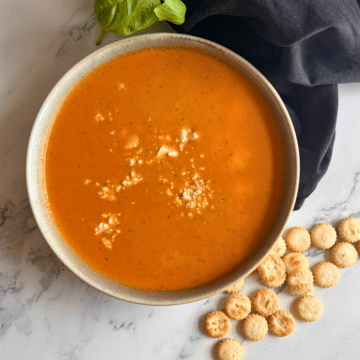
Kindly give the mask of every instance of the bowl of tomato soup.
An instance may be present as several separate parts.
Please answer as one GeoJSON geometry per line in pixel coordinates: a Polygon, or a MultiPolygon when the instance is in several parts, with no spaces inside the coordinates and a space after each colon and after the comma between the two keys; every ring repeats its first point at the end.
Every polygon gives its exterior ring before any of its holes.
{"type": "Polygon", "coordinates": [[[27,182],[30,201],[37,223],[48,244],[64,264],[85,282],[105,293],[123,300],[150,305],[171,305],[192,302],[212,296],[253,271],[270,251],[277,237],[282,233],[294,205],[299,180],[299,160],[297,143],[291,120],[279,96],[267,80],[249,63],[233,52],[215,43],[195,37],[178,34],[152,34],[130,38],[107,46],[86,57],[65,74],[49,94],[38,114],[30,138],[27,157],[27,182]]]}

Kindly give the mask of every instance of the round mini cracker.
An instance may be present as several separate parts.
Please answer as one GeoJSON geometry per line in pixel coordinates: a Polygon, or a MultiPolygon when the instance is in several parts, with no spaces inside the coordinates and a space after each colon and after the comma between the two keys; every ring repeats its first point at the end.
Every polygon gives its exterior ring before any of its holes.
{"type": "Polygon", "coordinates": [[[236,293],[240,291],[243,287],[245,282],[245,278],[242,278],[226,289],[225,288],[225,292],[232,293],[236,293]]]}
{"type": "Polygon", "coordinates": [[[313,291],[314,290],[313,281],[314,283],[313,274],[309,268],[305,268],[307,269],[301,269],[297,271],[292,274],[287,276],[287,285],[288,283],[290,293],[295,296],[302,296],[307,294],[313,291]]]}
{"type": "Polygon", "coordinates": [[[312,229],[310,235],[311,237],[311,241],[314,246],[321,249],[329,249],[335,244],[337,236],[336,231],[333,227],[333,226],[327,223],[319,223],[312,229]]]}
{"type": "Polygon", "coordinates": [[[347,242],[351,242],[352,243],[360,240],[360,221],[356,218],[352,217],[348,217],[348,218],[343,219],[340,223],[338,227],[339,235],[341,239],[347,242]]]}
{"type": "Polygon", "coordinates": [[[286,250],[286,243],[284,239],[280,236],[279,236],[276,241],[274,246],[271,251],[272,254],[276,256],[281,257],[285,254],[286,250]]]}
{"type": "Polygon", "coordinates": [[[290,252],[284,256],[282,260],[283,260],[285,267],[286,273],[290,275],[299,270],[309,268],[309,263],[306,257],[302,254],[295,252],[290,252]]]}
{"type": "Polygon", "coordinates": [[[305,295],[300,298],[299,299],[296,304],[296,313],[298,317],[302,320],[307,322],[311,322],[315,321],[319,319],[321,315],[323,310],[323,306],[320,300],[316,297],[312,295],[305,295]]]}
{"type": "Polygon", "coordinates": [[[243,348],[241,344],[237,341],[233,339],[227,338],[228,339],[221,340],[218,345],[217,348],[217,355],[220,360],[241,360],[243,357],[243,348]]]}
{"type": "Polygon", "coordinates": [[[249,314],[251,310],[251,302],[249,298],[245,295],[243,294],[233,294],[228,297],[225,304],[225,312],[227,316],[235,320],[241,320],[247,317],[249,314]]]}
{"type": "Polygon", "coordinates": [[[220,338],[225,336],[230,332],[231,328],[231,324],[230,320],[223,311],[213,311],[206,316],[205,321],[205,329],[208,334],[212,337],[216,338],[220,338]]]}
{"type": "Polygon", "coordinates": [[[296,252],[301,252],[305,251],[310,247],[311,241],[309,232],[304,228],[300,227],[294,227],[290,229],[289,229],[285,236],[285,241],[287,246],[291,251],[296,252]]]}
{"type": "Polygon", "coordinates": [[[269,317],[268,322],[269,328],[271,332],[275,335],[279,337],[284,337],[289,335],[294,331],[296,326],[296,322],[292,314],[287,311],[283,310],[278,310],[273,314],[269,317]]]}
{"type": "Polygon", "coordinates": [[[259,266],[257,269],[261,280],[266,286],[271,287],[277,287],[281,286],[284,282],[286,278],[285,270],[285,266],[281,258],[272,254],[270,254],[259,266]]]}
{"type": "Polygon", "coordinates": [[[268,316],[272,314],[278,309],[279,305],[279,299],[277,295],[273,290],[269,289],[261,289],[256,292],[252,298],[251,303],[254,310],[256,312],[260,315],[264,316],[268,316]]]}
{"type": "Polygon", "coordinates": [[[321,262],[316,265],[313,270],[314,280],[317,285],[325,288],[329,288],[334,286],[335,285],[336,285],[340,278],[340,272],[337,266],[330,262],[321,262]]]}
{"type": "Polygon", "coordinates": [[[254,341],[258,341],[262,339],[267,335],[268,331],[268,325],[266,320],[264,317],[257,314],[251,313],[243,320],[242,325],[242,331],[245,337],[250,340],[254,341]]]}
{"type": "Polygon", "coordinates": [[[345,268],[353,266],[356,262],[358,258],[358,254],[354,246],[351,244],[347,242],[340,242],[335,245],[332,249],[331,254],[332,261],[333,261],[335,265],[341,268],[345,268]]]}

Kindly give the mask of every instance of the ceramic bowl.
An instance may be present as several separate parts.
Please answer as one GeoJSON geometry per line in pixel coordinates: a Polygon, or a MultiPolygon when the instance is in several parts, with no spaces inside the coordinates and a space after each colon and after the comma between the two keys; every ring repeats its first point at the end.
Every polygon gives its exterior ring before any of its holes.
{"type": "Polygon", "coordinates": [[[298,147],[294,130],[290,117],[280,97],[263,75],[249,63],[238,55],[224,47],[212,42],[196,37],[179,34],[158,33],[160,34],[143,35],[123,40],[102,48],[83,59],[67,72],[55,86],[47,97],[38,114],[33,127],[28,147],[26,176],[30,202],[35,218],[42,233],[49,245],[62,262],[74,273],[85,282],[97,289],[116,298],[140,304],[155,305],[172,305],[192,302],[207,298],[222,291],[234,282],[252,272],[261,262],[271,249],[277,237],[282,233],[294,206],[298,187],[299,175],[299,162],[298,147]],[[161,46],[188,46],[202,49],[211,54],[217,54],[235,67],[249,79],[267,101],[275,117],[282,136],[286,157],[286,181],[281,204],[275,221],[259,245],[247,259],[227,274],[213,281],[193,288],[174,291],[148,291],[131,288],[114,281],[97,272],[81,260],[77,254],[67,245],[54,223],[47,205],[47,198],[44,174],[44,162],[47,139],[57,112],[63,101],[74,86],[79,80],[98,66],[111,59],[125,53],[140,49],[161,46]]]}

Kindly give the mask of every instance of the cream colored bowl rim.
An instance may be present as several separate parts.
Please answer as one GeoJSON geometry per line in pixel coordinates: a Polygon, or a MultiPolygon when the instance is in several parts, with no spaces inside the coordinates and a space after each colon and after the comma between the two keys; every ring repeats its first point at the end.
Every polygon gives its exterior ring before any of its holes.
{"type": "Polygon", "coordinates": [[[100,291],[116,298],[135,303],[150,305],[174,305],[188,303],[208,298],[222,291],[237,280],[251,273],[261,262],[270,251],[277,237],[283,232],[295,203],[299,180],[299,155],[295,132],[289,115],[279,95],[266,78],[254,67],[244,59],[229,49],[210,41],[189,35],[166,33],[134,36],[111,44],[96,51],[86,57],[75,65],[58,81],[45,100],[36,118],[29,140],[26,163],[26,179],[29,198],[32,210],[40,230],[50,247],[64,264],[75,274],[84,281],[100,291]],[[66,243],[57,229],[52,219],[46,203],[44,176],[44,157],[46,141],[56,114],[62,102],[76,82],[99,65],[114,57],[130,51],[157,46],[187,46],[201,48],[209,52],[218,54],[237,67],[257,86],[276,112],[280,120],[287,161],[286,185],[279,217],[267,239],[265,244],[252,259],[236,268],[231,272],[214,281],[194,288],[175,291],[151,291],[135,289],[122,285],[98,273],[80,259],[66,243]]]}

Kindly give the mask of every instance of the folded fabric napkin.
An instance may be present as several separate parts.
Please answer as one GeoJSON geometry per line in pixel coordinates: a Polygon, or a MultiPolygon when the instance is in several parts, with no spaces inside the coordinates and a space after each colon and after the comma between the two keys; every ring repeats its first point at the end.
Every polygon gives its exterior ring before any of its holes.
{"type": "Polygon", "coordinates": [[[334,143],[338,101],[337,83],[360,82],[360,12],[359,3],[355,0],[190,0],[183,0],[187,7],[186,22],[182,25],[173,27],[179,32],[190,34],[214,41],[234,51],[246,59],[265,75],[279,93],[286,106],[294,124],[300,151],[300,181],[295,210],[300,209],[306,199],[314,190],[328,168],[334,143]]]}

